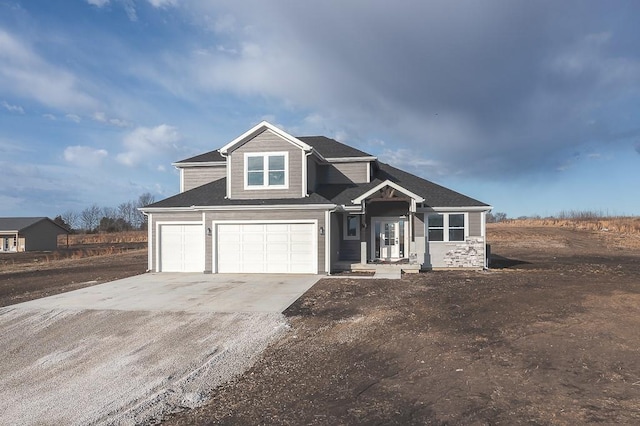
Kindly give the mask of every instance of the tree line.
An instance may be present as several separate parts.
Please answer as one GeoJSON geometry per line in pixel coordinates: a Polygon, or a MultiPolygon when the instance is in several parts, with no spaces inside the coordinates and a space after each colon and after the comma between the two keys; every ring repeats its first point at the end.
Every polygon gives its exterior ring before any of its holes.
{"type": "Polygon", "coordinates": [[[70,210],[66,211],[55,217],[54,222],[70,230],[70,231],[91,233],[102,232],[115,232],[135,230],[144,230],[147,226],[146,216],[139,211],[138,208],[151,204],[156,200],[151,193],[144,193],[135,200],[124,202],[115,207],[101,207],[95,203],[79,212],[70,210]]]}

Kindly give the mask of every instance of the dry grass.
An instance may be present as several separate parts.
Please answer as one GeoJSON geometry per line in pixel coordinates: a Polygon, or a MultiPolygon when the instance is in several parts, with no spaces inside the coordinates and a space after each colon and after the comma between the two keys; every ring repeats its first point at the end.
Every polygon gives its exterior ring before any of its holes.
{"type": "MultiPolygon", "coordinates": [[[[69,235],[69,246],[75,246],[101,244],[143,243],[147,241],[147,231],[127,231],[123,232],[88,234],[75,234],[69,235]]],[[[59,247],[65,247],[67,243],[67,238],[64,234],[58,237],[58,243],[59,247]]]]}
{"type": "Polygon", "coordinates": [[[514,219],[506,221],[500,223],[500,226],[545,226],[560,227],[593,231],[599,231],[616,233],[621,234],[633,234],[640,235],[640,217],[599,217],[595,218],[586,218],[582,219],[578,218],[573,219],[555,218],[527,219],[514,219]]]}

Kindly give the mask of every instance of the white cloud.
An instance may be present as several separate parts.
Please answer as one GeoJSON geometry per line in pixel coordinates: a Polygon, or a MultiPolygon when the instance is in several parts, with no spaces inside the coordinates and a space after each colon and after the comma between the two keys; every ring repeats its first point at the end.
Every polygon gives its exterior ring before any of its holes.
{"type": "Polygon", "coordinates": [[[88,167],[94,167],[100,165],[104,159],[108,156],[108,152],[103,149],[96,149],[91,147],[78,145],[76,146],[69,146],[64,149],[64,159],[68,162],[79,166],[88,167]]]}
{"type": "Polygon", "coordinates": [[[97,103],[94,99],[79,89],[79,82],[75,75],[44,60],[25,43],[4,30],[0,29],[0,92],[11,93],[24,97],[29,97],[47,106],[59,108],[80,107],[86,107],[97,103]]]}
{"type": "Polygon", "coordinates": [[[57,119],[55,115],[48,113],[46,113],[42,115],[42,117],[52,121],[55,121],[57,119]]]}
{"type": "Polygon", "coordinates": [[[172,6],[176,6],[177,4],[177,0],[148,0],[149,3],[154,7],[158,8],[162,8],[172,6]]]}
{"type": "Polygon", "coordinates": [[[110,0],[87,0],[88,5],[89,4],[100,8],[108,4],[110,0]]]}
{"type": "Polygon", "coordinates": [[[78,123],[81,121],[81,117],[75,114],[66,114],[65,116],[67,119],[76,123],[78,123]]]}
{"type": "Polygon", "coordinates": [[[176,153],[179,149],[178,143],[182,140],[182,136],[178,133],[177,128],[164,124],[152,128],[144,127],[138,127],[124,137],[123,144],[127,151],[117,154],[117,161],[126,166],[135,166],[147,159],[154,158],[163,154],[172,153],[176,153]]]}
{"type": "Polygon", "coordinates": [[[3,101],[1,105],[10,112],[18,113],[20,114],[24,114],[25,111],[24,111],[23,107],[22,107],[18,105],[14,105],[10,104],[5,101],[3,101]]]}
{"type": "Polygon", "coordinates": [[[105,112],[95,112],[92,117],[96,121],[101,123],[108,124],[112,125],[116,127],[120,127],[122,128],[129,127],[132,125],[128,121],[116,118],[111,118],[107,116],[105,112]]]}

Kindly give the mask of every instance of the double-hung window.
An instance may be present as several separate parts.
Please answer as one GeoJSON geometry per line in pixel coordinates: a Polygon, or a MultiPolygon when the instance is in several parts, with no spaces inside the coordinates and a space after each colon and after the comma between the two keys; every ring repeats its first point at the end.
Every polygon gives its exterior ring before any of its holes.
{"type": "Polygon", "coordinates": [[[275,188],[286,189],[288,186],[288,152],[275,152],[273,153],[245,153],[245,189],[262,189],[275,188]]]}
{"type": "Polygon", "coordinates": [[[437,213],[428,215],[427,220],[427,237],[430,242],[438,241],[447,242],[464,241],[466,232],[465,229],[465,213],[437,213]]]}

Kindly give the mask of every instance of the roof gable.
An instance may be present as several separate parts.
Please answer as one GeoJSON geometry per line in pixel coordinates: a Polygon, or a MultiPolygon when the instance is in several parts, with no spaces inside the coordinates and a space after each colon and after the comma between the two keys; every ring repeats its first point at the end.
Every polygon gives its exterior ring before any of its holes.
{"type": "Polygon", "coordinates": [[[396,183],[389,180],[385,180],[351,201],[355,204],[360,203],[364,200],[368,198],[372,195],[386,188],[391,188],[402,193],[411,198],[417,202],[423,202],[424,198],[416,194],[396,183]]]}
{"type": "Polygon", "coordinates": [[[295,137],[280,129],[265,121],[263,121],[224,146],[219,151],[223,156],[252,139],[266,130],[269,130],[288,142],[306,151],[310,151],[313,149],[309,145],[295,137]]]}

